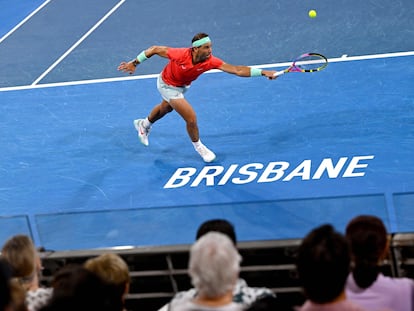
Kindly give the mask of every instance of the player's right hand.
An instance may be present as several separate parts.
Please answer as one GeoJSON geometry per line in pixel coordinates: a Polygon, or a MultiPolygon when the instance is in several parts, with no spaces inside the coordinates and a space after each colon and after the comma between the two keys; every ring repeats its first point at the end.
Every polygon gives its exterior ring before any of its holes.
{"type": "Polygon", "coordinates": [[[132,62],[121,62],[119,66],[118,65],[118,70],[126,73],[133,74],[135,72],[136,68],[136,67],[132,62]]]}

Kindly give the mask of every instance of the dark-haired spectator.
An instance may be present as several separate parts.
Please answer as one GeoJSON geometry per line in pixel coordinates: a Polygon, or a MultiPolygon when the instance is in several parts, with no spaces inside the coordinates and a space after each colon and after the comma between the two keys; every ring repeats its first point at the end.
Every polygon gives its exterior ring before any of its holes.
{"type": "MultiPolygon", "coordinates": [[[[249,287],[245,280],[239,277],[233,291],[233,301],[239,304],[245,308],[251,305],[256,299],[267,296],[275,296],[273,292],[270,289],[262,287],[249,287]]],[[[211,219],[202,223],[199,227],[196,233],[196,240],[197,240],[204,235],[210,232],[219,232],[229,237],[235,247],[237,248],[237,237],[235,229],[232,223],[224,219],[211,219]]],[[[173,298],[172,302],[177,299],[188,298],[194,298],[197,294],[197,290],[193,288],[189,290],[177,293],[173,298]]],[[[162,307],[159,311],[164,311],[168,310],[168,304],[162,307]]]]}
{"type": "Polygon", "coordinates": [[[99,276],[80,265],[71,265],[63,266],[55,275],[52,282],[53,294],[47,305],[42,308],[41,311],[89,311],[93,310],[102,311],[118,311],[119,299],[117,295],[112,291],[112,287],[108,286],[99,276]]]}
{"type": "Polygon", "coordinates": [[[212,310],[223,311],[242,311],[242,306],[233,302],[233,289],[237,281],[240,269],[240,265],[241,257],[231,240],[224,234],[217,232],[209,232],[196,241],[191,248],[190,252],[189,267],[189,273],[192,283],[198,292],[195,298],[185,298],[173,301],[170,306],[170,311],[208,311],[212,310]]]}
{"type": "Polygon", "coordinates": [[[196,235],[196,240],[197,240],[201,237],[207,233],[212,232],[219,232],[224,234],[229,237],[235,246],[237,247],[237,239],[235,229],[232,223],[224,219],[211,219],[202,223],[197,230],[196,235]]]}
{"type": "Polygon", "coordinates": [[[11,276],[12,275],[10,266],[7,261],[3,260],[5,259],[0,259],[0,310],[3,311],[11,311],[12,309],[12,297],[11,288],[10,284],[11,276]]]}
{"type": "Polygon", "coordinates": [[[52,294],[52,288],[45,288],[40,286],[40,279],[42,267],[40,257],[33,242],[29,236],[21,234],[13,236],[6,241],[3,246],[1,252],[1,257],[8,261],[11,266],[13,275],[12,275],[26,291],[26,303],[29,311],[36,311],[46,304],[52,294]]]}
{"type": "Polygon", "coordinates": [[[346,286],[346,293],[348,298],[369,310],[387,309],[397,311],[410,311],[414,310],[414,280],[406,278],[393,278],[385,276],[380,272],[380,265],[382,260],[386,258],[389,248],[389,241],[387,231],[385,226],[381,219],[375,216],[367,215],[362,215],[356,217],[349,222],[346,228],[346,237],[350,243],[353,263],[352,270],[348,278],[346,286]]]}
{"type": "Polygon", "coordinates": [[[26,295],[26,291],[21,285],[16,278],[12,278],[12,268],[8,261],[3,258],[0,258],[0,311],[28,311],[28,309],[25,301],[26,295]]]}
{"type": "Polygon", "coordinates": [[[312,230],[303,240],[298,250],[297,263],[298,276],[307,299],[303,306],[298,310],[303,311],[360,311],[365,309],[346,299],[345,290],[345,283],[349,273],[350,263],[350,251],[348,243],[343,235],[335,231],[331,225],[326,224],[312,230]]]}

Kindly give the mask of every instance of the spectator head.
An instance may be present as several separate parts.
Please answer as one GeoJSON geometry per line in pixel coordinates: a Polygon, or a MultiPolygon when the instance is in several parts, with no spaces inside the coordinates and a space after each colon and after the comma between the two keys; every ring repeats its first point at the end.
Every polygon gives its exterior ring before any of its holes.
{"type": "Polygon", "coordinates": [[[119,304],[119,300],[113,292],[111,287],[106,284],[99,276],[80,265],[74,265],[70,264],[60,269],[54,276],[52,283],[53,291],[52,297],[46,306],[41,309],[41,311],[88,311],[92,310],[111,311],[118,310],[119,304]]]}
{"type": "Polygon", "coordinates": [[[215,232],[219,232],[228,236],[236,247],[237,240],[235,231],[234,227],[229,221],[222,219],[211,219],[201,224],[199,228],[198,229],[196,236],[196,240],[197,240],[206,233],[214,231],[215,232]]]}
{"type": "Polygon", "coordinates": [[[386,256],[389,246],[389,241],[387,237],[387,231],[385,226],[381,219],[375,216],[365,215],[361,215],[352,219],[348,224],[346,228],[346,237],[350,243],[353,265],[353,276],[358,286],[362,288],[367,288],[375,281],[380,271],[379,264],[386,256]]]}
{"type": "Polygon", "coordinates": [[[106,253],[97,257],[89,259],[85,262],[84,267],[88,270],[94,273],[100,277],[103,281],[114,287],[114,291],[118,293],[119,297],[123,302],[124,296],[128,293],[130,281],[130,277],[129,270],[127,263],[118,255],[114,253],[106,253]]]}
{"type": "Polygon", "coordinates": [[[332,302],[343,293],[346,280],[349,273],[350,263],[350,252],[348,243],[343,235],[335,231],[331,225],[325,224],[312,230],[303,240],[298,250],[297,263],[297,269],[299,278],[305,294],[310,301],[321,304],[332,302]]]}
{"type": "Polygon", "coordinates": [[[17,278],[26,289],[29,289],[34,280],[38,281],[38,275],[41,270],[41,263],[40,258],[31,239],[26,235],[15,235],[6,241],[2,248],[1,252],[4,259],[8,261],[12,269],[13,277],[17,278]]]}
{"type": "Polygon", "coordinates": [[[384,224],[381,219],[375,216],[367,215],[362,215],[354,218],[349,222],[346,228],[346,236],[350,243],[353,259],[358,260],[360,259],[378,263],[386,253],[388,246],[387,231],[384,224]]]}
{"type": "Polygon", "coordinates": [[[232,292],[239,275],[241,258],[232,241],[224,234],[217,232],[209,232],[198,239],[193,245],[190,250],[189,271],[192,281],[192,283],[199,293],[200,297],[205,297],[211,299],[218,298],[232,292]]]}

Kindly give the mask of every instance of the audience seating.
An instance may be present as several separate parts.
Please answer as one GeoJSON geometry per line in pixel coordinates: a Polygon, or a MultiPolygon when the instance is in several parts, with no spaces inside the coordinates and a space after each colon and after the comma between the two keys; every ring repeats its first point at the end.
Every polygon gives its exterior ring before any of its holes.
{"type": "MultiPolygon", "coordinates": [[[[77,263],[81,264],[89,258],[105,252],[115,252],[122,256],[129,265],[131,276],[131,287],[126,303],[128,310],[157,310],[170,300],[175,292],[185,290],[191,287],[190,280],[187,274],[188,252],[190,245],[178,245],[178,246],[122,248],[59,252],[45,251],[41,253],[44,268],[42,281],[44,285],[49,285],[53,275],[58,269],[67,264],[77,263]]],[[[238,247],[243,259],[242,263],[241,276],[250,286],[271,288],[281,300],[292,306],[301,304],[304,300],[295,272],[295,253],[301,240],[273,240],[271,241],[239,242],[238,247]]],[[[396,277],[401,276],[414,277],[414,234],[398,234],[391,237],[390,256],[383,262],[382,270],[384,274],[396,277]]]]}

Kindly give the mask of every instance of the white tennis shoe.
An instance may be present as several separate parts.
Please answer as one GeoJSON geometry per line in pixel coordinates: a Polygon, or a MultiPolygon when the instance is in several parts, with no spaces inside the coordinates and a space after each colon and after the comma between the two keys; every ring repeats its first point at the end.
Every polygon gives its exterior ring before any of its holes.
{"type": "Polygon", "coordinates": [[[216,155],[204,145],[202,144],[201,144],[197,147],[195,147],[195,149],[200,155],[203,159],[205,163],[206,162],[208,163],[213,161],[216,159],[216,155]]]}
{"type": "Polygon", "coordinates": [[[138,133],[138,137],[140,141],[143,145],[148,146],[149,144],[148,138],[150,130],[150,128],[147,128],[143,126],[143,119],[135,119],[134,122],[135,129],[136,129],[138,133]]]}

